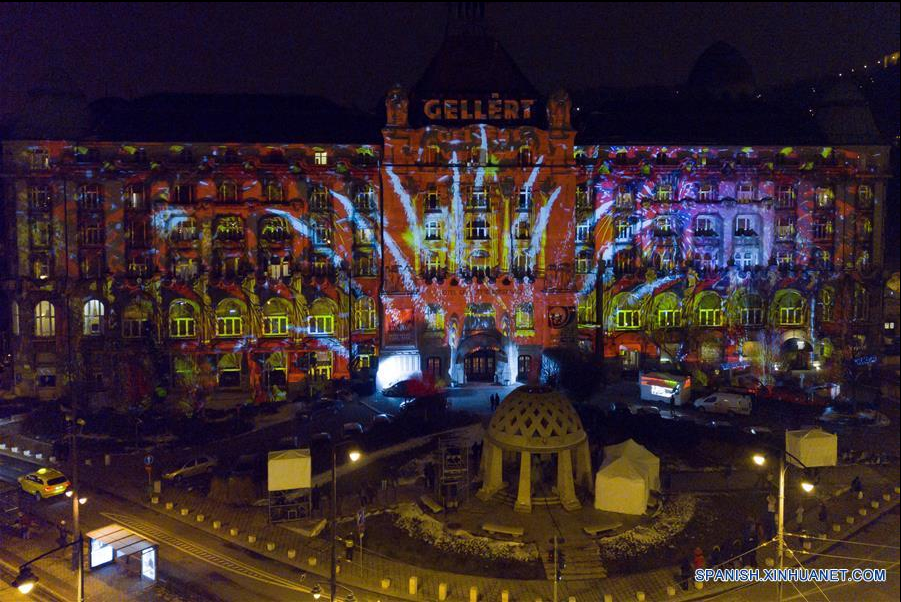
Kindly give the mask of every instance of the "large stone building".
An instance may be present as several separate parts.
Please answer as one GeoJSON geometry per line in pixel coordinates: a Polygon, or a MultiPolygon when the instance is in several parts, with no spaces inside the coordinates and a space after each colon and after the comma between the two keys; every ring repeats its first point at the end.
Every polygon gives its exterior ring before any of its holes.
{"type": "Polygon", "coordinates": [[[378,373],[381,386],[418,371],[456,382],[525,380],[539,376],[543,350],[567,346],[626,367],[663,360],[716,369],[739,365],[755,369],[828,367],[838,356],[877,346],[887,151],[859,128],[843,139],[829,139],[827,126],[757,99],[750,67],[729,47],[718,43],[699,59],[688,85],[677,90],[633,91],[629,97],[596,90],[573,103],[567,93],[539,94],[496,41],[478,30],[452,31],[418,85],[390,89],[382,122],[307,99],[168,95],[92,104],[94,119],[79,135],[10,133],[2,143],[2,206],[6,257],[2,278],[9,358],[4,386],[21,396],[58,397],[69,381],[136,402],[161,381],[200,396],[234,401],[265,398],[267,390],[297,392],[318,381],[378,373]]]}

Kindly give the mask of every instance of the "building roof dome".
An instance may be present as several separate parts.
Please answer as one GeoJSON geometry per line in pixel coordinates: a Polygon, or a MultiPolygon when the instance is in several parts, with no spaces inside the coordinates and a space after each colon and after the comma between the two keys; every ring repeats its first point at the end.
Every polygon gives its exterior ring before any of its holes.
{"type": "Polygon", "coordinates": [[[580,419],[567,397],[557,390],[541,386],[521,386],[509,394],[502,402],[491,419],[486,436],[501,448],[512,451],[524,451],[547,452],[571,448],[586,440],[587,437],[580,419]]]}
{"type": "Polygon", "coordinates": [[[691,71],[688,82],[689,87],[716,97],[727,96],[735,97],[752,94],[755,88],[755,81],[753,71],[750,65],[740,52],[729,44],[721,41],[713,44],[700,55],[691,71]]]}

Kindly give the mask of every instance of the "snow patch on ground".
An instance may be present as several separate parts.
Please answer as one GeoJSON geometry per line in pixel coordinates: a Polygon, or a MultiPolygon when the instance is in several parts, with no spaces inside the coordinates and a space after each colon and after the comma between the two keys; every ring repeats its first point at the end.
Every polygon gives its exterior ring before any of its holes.
{"type": "Polygon", "coordinates": [[[537,549],[533,546],[518,542],[505,542],[474,535],[464,530],[449,530],[439,521],[427,515],[414,503],[401,503],[394,509],[395,525],[402,529],[409,535],[427,542],[439,549],[464,554],[479,556],[485,558],[513,560],[529,562],[539,559],[537,549]]]}
{"type": "Polygon", "coordinates": [[[648,525],[640,525],[628,531],[606,538],[602,538],[599,542],[599,546],[602,556],[609,559],[619,559],[638,556],[645,554],[652,549],[668,543],[683,531],[694,516],[698,503],[698,498],[693,495],[680,495],[668,501],[657,514],[653,523],[648,525]]]}

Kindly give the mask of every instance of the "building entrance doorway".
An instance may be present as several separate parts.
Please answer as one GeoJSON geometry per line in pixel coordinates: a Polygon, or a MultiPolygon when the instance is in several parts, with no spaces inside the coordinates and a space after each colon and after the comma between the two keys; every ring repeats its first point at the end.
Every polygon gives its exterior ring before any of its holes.
{"type": "Polygon", "coordinates": [[[464,371],[467,382],[493,382],[495,374],[495,351],[491,350],[481,350],[468,354],[464,359],[464,371]]]}

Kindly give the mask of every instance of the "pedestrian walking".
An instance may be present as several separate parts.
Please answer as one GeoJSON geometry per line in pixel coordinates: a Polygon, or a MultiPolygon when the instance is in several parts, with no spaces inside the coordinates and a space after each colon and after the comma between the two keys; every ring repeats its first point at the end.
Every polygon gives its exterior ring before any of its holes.
{"type": "Polygon", "coordinates": [[[693,581],[692,563],[692,559],[686,557],[680,565],[680,580],[679,585],[683,590],[687,590],[693,581]]]}
{"type": "Polygon", "coordinates": [[[701,548],[699,547],[695,547],[692,563],[692,566],[695,571],[706,568],[706,561],[701,548]]]}
{"type": "Polygon", "coordinates": [[[863,499],[863,489],[861,480],[859,475],[854,477],[851,484],[851,488],[852,492],[856,494],[857,499],[863,499]]]}
{"type": "Polygon", "coordinates": [[[717,568],[723,560],[722,554],[720,546],[715,545],[712,549],[708,559],[708,566],[711,568],[717,568]]]}

